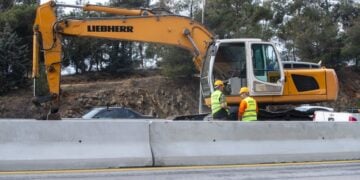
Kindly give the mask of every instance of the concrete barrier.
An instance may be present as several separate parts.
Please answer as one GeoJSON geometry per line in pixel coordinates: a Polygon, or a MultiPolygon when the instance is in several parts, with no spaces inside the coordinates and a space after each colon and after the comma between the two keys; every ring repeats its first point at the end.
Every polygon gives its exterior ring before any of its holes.
{"type": "Polygon", "coordinates": [[[360,159],[360,123],[326,123],[304,122],[226,122],[222,121],[204,122],[184,122],[180,121],[174,122],[169,121],[165,122],[153,122],[150,126],[150,141],[153,152],[155,166],[204,165],[237,164],[260,163],[297,162],[314,161],[341,160],[360,159]]]}
{"type": "Polygon", "coordinates": [[[101,120],[74,120],[52,121],[20,120],[0,120],[0,171],[27,170],[77,169],[99,168],[122,167],[137,167],[152,166],[153,164],[151,151],[149,143],[149,121],[101,120]]]}
{"type": "Polygon", "coordinates": [[[125,167],[166,166],[191,165],[209,165],[263,163],[294,162],[360,159],[360,123],[298,122],[228,122],[220,121],[200,122],[181,121],[111,120],[74,120],[52,121],[20,120],[0,120],[0,171],[33,170],[77,169],[125,167]]]}

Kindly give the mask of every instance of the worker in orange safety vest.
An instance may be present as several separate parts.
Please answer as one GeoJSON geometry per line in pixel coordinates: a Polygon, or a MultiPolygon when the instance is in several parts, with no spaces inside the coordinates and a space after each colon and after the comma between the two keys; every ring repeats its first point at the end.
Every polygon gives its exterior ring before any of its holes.
{"type": "Polygon", "coordinates": [[[239,109],[238,112],[238,120],[243,121],[256,121],[257,119],[258,108],[256,100],[249,95],[249,89],[246,87],[242,87],[239,92],[242,99],[242,100],[240,103],[239,109]]]}

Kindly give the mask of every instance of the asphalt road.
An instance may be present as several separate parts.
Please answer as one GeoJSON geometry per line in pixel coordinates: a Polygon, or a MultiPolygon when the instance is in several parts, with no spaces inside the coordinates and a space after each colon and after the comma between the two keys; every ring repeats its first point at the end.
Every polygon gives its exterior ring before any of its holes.
{"type": "Polygon", "coordinates": [[[101,169],[99,170],[74,170],[52,171],[46,171],[0,172],[0,180],[63,180],[123,180],[141,180],[145,179],[156,180],[174,180],[172,179],[189,180],[193,179],[200,180],[243,180],[247,179],[262,180],[287,180],[291,179],[302,180],[356,180],[360,179],[360,161],[343,161],[341,162],[329,162],[321,163],[317,162],[309,163],[295,163],[273,164],[241,165],[217,166],[174,167],[144,168],[101,169]]]}

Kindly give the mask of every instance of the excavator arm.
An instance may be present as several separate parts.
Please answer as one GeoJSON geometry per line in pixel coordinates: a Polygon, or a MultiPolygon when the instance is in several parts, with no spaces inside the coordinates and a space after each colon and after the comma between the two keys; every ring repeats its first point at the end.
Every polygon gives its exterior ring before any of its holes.
{"type": "MultiPolygon", "coordinates": [[[[50,92],[49,96],[36,99],[39,103],[47,101],[51,101],[52,112],[56,112],[59,107],[61,61],[62,51],[61,39],[63,35],[85,37],[104,38],[109,39],[133,41],[165,44],[177,46],[188,50],[194,54],[194,63],[199,71],[202,64],[202,60],[206,53],[207,48],[212,41],[213,35],[202,25],[187,17],[172,15],[157,15],[148,10],[132,10],[91,5],[82,7],[86,11],[91,11],[104,12],[119,15],[120,17],[85,19],[67,19],[59,20],[56,14],[56,2],[50,1],[37,8],[34,32],[33,78],[39,77],[39,65],[40,51],[43,51],[45,68],[50,92]]],[[[73,7],[79,7],[81,6],[70,6],[73,7]]]]}

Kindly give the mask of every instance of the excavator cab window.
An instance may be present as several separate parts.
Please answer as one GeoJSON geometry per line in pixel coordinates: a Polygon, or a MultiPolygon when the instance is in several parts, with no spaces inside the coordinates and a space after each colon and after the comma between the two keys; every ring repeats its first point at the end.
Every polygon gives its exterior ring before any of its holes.
{"type": "Polygon", "coordinates": [[[216,53],[214,64],[213,73],[216,79],[220,79],[225,81],[227,85],[225,88],[226,90],[225,94],[237,95],[241,87],[247,86],[246,73],[246,57],[245,42],[232,42],[230,43],[221,43],[216,53]]]}
{"type": "Polygon", "coordinates": [[[257,79],[264,82],[275,83],[280,79],[280,72],[278,60],[275,52],[276,52],[273,46],[268,44],[252,44],[253,60],[253,71],[256,78],[257,79]]]}
{"type": "Polygon", "coordinates": [[[250,44],[251,56],[250,61],[253,61],[249,65],[250,71],[248,74],[248,79],[249,83],[248,84],[251,90],[250,94],[254,96],[275,95],[281,95],[283,91],[283,85],[284,79],[283,70],[279,63],[281,63],[278,55],[276,52],[276,50],[272,44],[264,42],[255,42],[250,44]]]}

